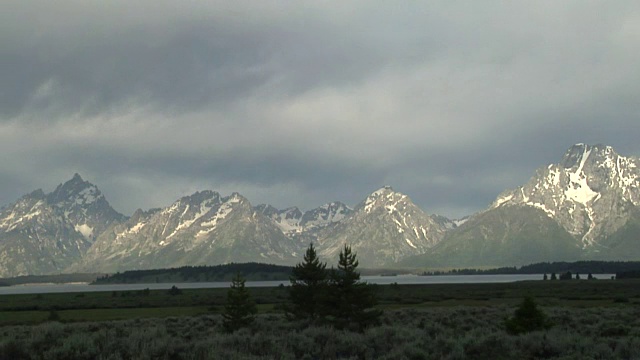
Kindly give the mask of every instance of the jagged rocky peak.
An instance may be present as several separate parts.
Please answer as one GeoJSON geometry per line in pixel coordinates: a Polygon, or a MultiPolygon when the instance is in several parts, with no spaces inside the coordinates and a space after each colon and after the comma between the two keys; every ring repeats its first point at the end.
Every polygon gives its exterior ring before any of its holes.
{"type": "Polygon", "coordinates": [[[547,208],[547,204],[536,202],[536,198],[550,196],[554,198],[554,207],[560,206],[566,201],[584,205],[598,201],[604,192],[621,192],[628,201],[637,204],[640,199],[636,196],[638,185],[637,159],[624,157],[616,153],[612,147],[600,144],[595,145],[577,144],[569,148],[559,164],[552,164],[544,168],[539,169],[529,182],[522,187],[504,192],[494,201],[493,208],[504,204],[523,203],[541,208],[551,216],[555,215],[555,210],[547,208]],[[542,204],[546,206],[536,206],[542,204]]]}
{"type": "Polygon", "coordinates": [[[468,217],[464,217],[460,219],[453,219],[453,220],[441,215],[436,214],[432,214],[431,217],[436,223],[442,226],[446,229],[449,230],[454,229],[463,224],[468,220],[468,217]]]}
{"type": "Polygon", "coordinates": [[[288,208],[283,211],[285,219],[299,219],[304,215],[298,207],[291,207],[289,208],[288,208]]]}
{"type": "Polygon", "coordinates": [[[345,218],[353,210],[341,202],[332,202],[312,210],[305,212],[300,222],[304,225],[308,225],[312,223],[324,222],[327,223],[332,223],[340,221],[345,218]]]}
{"type": "Polygon", "coordinates": [[[384,186],[366,197],[353,211],[334,227],[318,235],[318,248],[321,255],[329,259],[335,259],[344,245],[349,244],[362,258],[362,264],[369,267],[388,266],[408,256],[425,253],[442,239],[450,221],[428,215],[411,201],[409,197],[393,190],[391,186],[384,186]]]}
{"type": "Polygon", "coordinates": [[[227,204],[239,204],[243,206],[244,207],[250,207],[252,211],[254,207],[250,204],[249,200],[237,192],[233,192],[231,195],[221,198],[221,202],[227,204]]]}
{"type": "Polygon", "coordinates": [[[314,209],[303,212],[296,206],[280,210],[270,205],[262,204],[255,207],[255,211],[262,214],[272,221],[287,237],[292,238],[304,237],[303,241],[312,241],[317,235],[318,231],[328,226],[339,222],[352,212],[351,208],[340,202],[332,202],[314,209]]]}
{"type": "Polygon", "coordinates": [[[104,197],[98,188],[94,185],[87,181],[83,180],[81,176],[76,172],[72,178],[63,184],[58,185],[54,191],[48,195],[49,202],[53,204],[60,203],[76,203],[86,205],[91,204],[100,199],[103,199],[104,197]]]}
{"type": "Polygon", "coordinates": [[[193,203],[199,204],[204,202],[211,203],[218,203],[222,201],[222,198],[220,194],[214,191],[209,190],[200,191],[195,193],[188,197],[189,201],[193,203]]]}
{"type": "Polygon", "coordinates": [[[292,220],[296,219],[298,220],[304,215],[298,207],[291,207],[281,210],[276,208],[271,205],[264,204],[260,204],[255,207],[256,211],[270,218],[275,219],[281,219],[292,220]]]}
{"type": "Polygon", "coordinates": [[[601,160],[608,157],[618,157],[619,155],[615,152],[611,146],[600,144],[591,145],[580,143],[570,147],[565,154],[559,165],[566,169],[574,168],[583,164],[589,160],[594,161],[601,160]]]}
{"type": "Polygon", "coordinates": [[[22,197],[12,205],[4,208],[0,211],[0,231],[10,231],[28,226],[38,219],[38,217],[46,213],[50,212],[46,207],[46,195],[40,188],[22,197]]]}
{"type": "Polygon", "coordinates": [[[190,195],[184,196],[159,212],[157,216],[167,219],[162,221],[176,222],[175,226],[182,221],[186,221],[190,225],[194,221],[202,217],[214,208],[220,205],[224,200],[218,192],[207,190],[203,191],[198,191],[190,195]]]}
{"type": "Polygon", "coordinates": [[[386,185],[372,193],[366,198],[364,202],[360,204],[357,208],[363,207],[365,212],[368,213],[378,208],[384,208],[391,212],[395,211],[395,205],[404,200],[411,201],[407,196],[399,192],[395,192],[391,186],[386,185]]]}
{"type": "Polygon", "coordinates": [[[273,215],[277,215],[279,212],[279,210],[273,206],[268,204],[260,204],[255,207],[256,211],[268,217],[272,217],[273,215]]]}
{"type": "Polygon", "coordinates": [[[92,241],[112,223],[125,221],[126,217],[113,209],[96,185],[84,180],[77,172],[73,177],[65,183],[58,185],[54,191],[47,195],[47,202],[56,209],[73,225],[75,230],[83,235],[85,239],[92,241]]]}
{"type": "MultiPolygon", "coordinates": [[[[577,144],[570,148],[564,156],[558,167],[568,173],[572,183],[577,183],[586,182],[589,187],[596,192],[612,187],[619,188],[628,193],[629,187],[637,187],[638,179],[638,159],[633,157],[627,157],[619,155],[612,147],[600,144],[595,145],[577,144]]],[[[637,204],[639,199],[629,196],[629,200],[637,204]]],[[[551,170],[555,167],[550,164],[549,169],[551,170]]]]}
{"type": "Polygon", "coordinates": [[[195,193],[188,195],[182,197],[169,206],[162,209],[162,213],[169,214],[178,213],[178,215],[182,214],[182,211],[189,212],[196,210],[202,207],[210,207],[222,203],[231,196],[224,198],[217,192],[209,190],[205,190],[203,191],[196,191],[195,193]]]}
{"type": "Polygon", "coordinates": [[[26,206],[33,206],[34,203],[39,202],[43,203],[46,199],[46,195],[42,189],[37,189],[28,194],[24,195],[19,199],[15,203],[8,206],[4,206],[1,211],[9,210],[12,208],[18,209],[22,208],[26,206]]]}
{"type": "Polygon", "coordinates": [[[46,199],[45,193],[40,189],[38,189],[28,194],[23,196],[19,199],[13,204],[6,206],[2,208],[2,212],[12,212],[10,213],[19,212],[28,212],[33,207],[37,204],[44,204],[46,199]]]}
{"type": "Polygon", "coordinates": [[[42,189],[37,189],[26,195],[22,198],[39,199],[37,200],[43,199],[47,196],[46,195],[42,189]]]}

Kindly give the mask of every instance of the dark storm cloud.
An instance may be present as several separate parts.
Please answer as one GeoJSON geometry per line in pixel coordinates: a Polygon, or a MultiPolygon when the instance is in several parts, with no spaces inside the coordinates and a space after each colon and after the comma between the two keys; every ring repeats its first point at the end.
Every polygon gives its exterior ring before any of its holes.
{"type": "Polygon", "coordinates": [[[0,71],[0,198],[3,205],[38,187],[49,189],[78,172],[99,186],[118,210],[129,213],[138,207],[163,206],[188,193],[207,188],[226,193],[239,191],[254,203],[269,202],[280,207],[297,205],[307,209],[335,199],[354,205],[378,187],[387,184],[408,195],[426,211],[457,217],[485,208],[501,191],[523,184],[540,167],[559,160],[570,145],[577,142],[612,144],[623,155],[640,155],[638,132],[640,74],[635,70],[640,60],[640,7],[630,0],[607,3],[585,1],[512,3],[495,1],[442,3],[354,2],[329,3],[150,1],[125,2],[41,1],[8,1],[0,15],[0,58],[4,59],[0,71]]]}
{"type": "Polygon", "coordinates": [[[126,105],[132,102],[148,102],[161,110],[174,110],[179,113],[204,106],[215,106],[246,95],[253,88],[266,81],[269,74],[259,71],[246,71],[253,66],[258,66],[260,57],[250,39],[227,37],[224,42],[216,40],[220,33],[213,25],[204,25],[178,31],[168,39],[162,39],[160,43],[152,36],[132,30],[120,37],[82,46],[57,57],[51,57],[39,47],[12,49],[14,53],[2,54],[9,64],[1,70],[10,96],[3,98],[3,112],[8,116],[17,116],[21,111],[54,109],[63,113],[53,115],[69,115],[79,111],[87,115],[94,115],[108,110],[112,107],[126,105]]]}
{"type": "MultiPolygon", "coordinates": [[[[246,97],[273,81],[277,86],[276,93],[260,94],[285,96],[317,87],[357,83],[371,72],[377,71],[392,59],[392,53],[407,45],[387,41],[388,48],[381,49],[376,46],[379,40],[366,38],[385,32],[374,23],[364,22],[364,28],[354,31],[346,20],[338,23],[310,14],[302,14],[301,18],[286,18],[286,8],[276,12],[278,17],[243,21],[243,9],[229,9],[227,5],[217,9],[213,6],[202,16],[172,18],[171,14],[160,15],[164,20],[144,25],[128,22],[119,27],[117,17],[96,32],[91,26],[72,17],[68,28],[59,29],[48,21],[46,25],[57,29],[50,36],[27,29],[24,24],[18,24],[16,39],[1,47],[0,54],[6,61],[0,72],[4,87],[1,110],[7,119],[29,111],[50,110],[59,116],[80,112],[85,116],[108,111],[111,107],[142,103],[156,107],[158,111],[174,111],[178,114],[203,107],[216,107],[246,97]]],[[[85,8],[92,5],[76,3],[78,7],[85,8]]],[[[59,15],[68,20],[69,15],[59,15]]]]}

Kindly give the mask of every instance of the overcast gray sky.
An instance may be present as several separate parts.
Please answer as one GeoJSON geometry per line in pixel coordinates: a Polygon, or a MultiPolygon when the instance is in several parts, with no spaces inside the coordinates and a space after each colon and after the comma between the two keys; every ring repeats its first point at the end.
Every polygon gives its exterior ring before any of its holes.
{"type": "Polygon", "coordinates": [[[306,210],[337,199],[352,206],[385,183],[410,196],[423,210],[456,218],[483,209],[502,191],[522,184],[541,166],[559,161],[568,147],[577,142],[609,144],[623,155],[640,156],[640,4],[636,1],[321,1],[89,1],[7,0],[0,5],[0,204],[6,205],[38,187],[48,192],[77,173],[100,187],[116,210],[130,215],[136,208],[162,207],[197,190],[212,189],[226,195],[237,190],[254,204],[269,203],[280,208],[296,205],[306,210]]]}

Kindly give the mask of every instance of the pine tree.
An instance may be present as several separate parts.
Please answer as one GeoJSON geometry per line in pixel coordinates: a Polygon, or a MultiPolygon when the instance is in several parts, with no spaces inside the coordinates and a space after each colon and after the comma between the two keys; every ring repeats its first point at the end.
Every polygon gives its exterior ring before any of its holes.
{"type": "Polygon", "coordinates": [[[562,280],[572,280],[573,278],[572,272],[568,271],[566,273],[562,274],[560,274],[559,279],[562,280]]]}
{"type": "Polygon", "coordinates": [[[330,284],[327,300],[325,303],[330,322],[336,327],[341,329],[346,328],[361,330],[370,325],[376,324],[382,312],[374,308],[377,303],[376,295],[372,286],[360,281],[360,274],[357,270],[359,263],[356,258],[356,254],[352,252],[350,246],[345,245],[339,256],[338,268],[331,271],[330,284]]]}
{"type": "Polygon", "coordinates": [[[290,279],[291,286],[289,292],[291,303],[291,307],[287,310],[294,318],[314,321],[320,318],[322,314],[321,306],[324,299],[327,286],[327,278],[326,263],[321,263],[312,244],[310,244],[304,256],[304,261],[296,265],[292,271],[290,279]]]}
{"type": "Polygon", "coordinates": [[[513,316],[505,321],[505,325],[507,332],[514,335],[534,331],[549,329],[552,325],[545,314],[538,308],[536,302],[530,297],[526,297],[521,304],[515,311],[513,316]]]}
{"type": "Polygon", "coordinates": [[[245,287],[245,279],[237,272],[235,276],[232,280],[231,286],[227,294],[227,301],[223,315],[223,326],[224,330],[231,333],[243,327],[250,325],[254,320],[254,316],[257,311],[255,304],[251,298],[251,295],[245,287]]]}

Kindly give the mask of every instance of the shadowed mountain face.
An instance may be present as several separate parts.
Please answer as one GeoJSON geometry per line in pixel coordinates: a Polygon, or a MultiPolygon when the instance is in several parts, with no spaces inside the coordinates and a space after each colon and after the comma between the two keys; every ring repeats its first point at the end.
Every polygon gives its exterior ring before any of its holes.
{"type": "Polygon", "coordinates": [[[474,267],[495,266],[493,267],[520,265],[548,261],[568,261],[580,259],[581,250],[578,241],[542,211],[532,207],[504,206],[474,216],[458,228],[448,233],[446,237],[425,256],[414,257],[404,260],[402,264],[406,266],[441,267],[474,267]]]}
{"type": "Polygon", "coordinates": [[[96,186],[76,175],[49,194],[37,190],[0,210],[0,277],[68,271],[115,271],[250,261],[291,265],[298,262],[310,242],[314,242],[324,261],[334,265],[343,246],[350,244],[364,267],[477,267],[522,265],[535,262],[589,259],[618,260],[640,260],[640,172],[638,159],[619,155],[609,146],[577,144],[571,147],[559,162],[542,168],[523,186],[504,192],[485,210],[459,221],[452,221],[442,216],[425,214],[405,195],[387,186],[375,191],[352,209],[341,202],[333,202],[305,212],[295,207],[280,210],[268,205],[253,206],[238,193],[224,197],[214,191],[203,191],[181,198],[166,208],[137,211],[128,219],[112,208],[96,186]]]}

